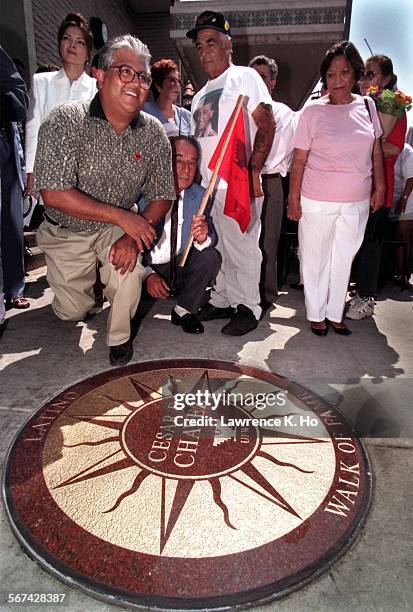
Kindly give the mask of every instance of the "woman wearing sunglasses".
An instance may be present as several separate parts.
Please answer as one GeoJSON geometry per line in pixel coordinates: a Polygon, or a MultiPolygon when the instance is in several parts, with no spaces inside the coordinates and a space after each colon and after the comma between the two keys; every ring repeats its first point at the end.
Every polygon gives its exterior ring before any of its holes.
{"type": "MultiPolygon", "coordinates": [[[[403,117],[395,122],[394,126],[386,137],[382,137],[382,145],[386,184],[385,200],[383,208],[379,211],[370,214],[363,242],[354,264],[354,276],[356,283],[356,294],[347,305],[346,318],[357,320],[372,316],[374,312],[374,299],[377,292],[383,243],[387,225],[389,211],[393,203],[394,181],[394,167],[398,157],[403,149],[407,126],[406,112],[403,117]]],[[[385,89],[396,90],[397,77],[394,73],[392,61],[387,55],[375,55],[366,60],[364,73],[360,80],[360,90],[363,95],[367,94],[369,87],[377,87],[381,90],[385,89]]]]}
{"type": "Polygon", "coordinates": [[[161,59],[152,65],[151,71],[152,81],[151,89],[154,97],[154,101],[150,101],[145,104],[143,110],[159,119],[163,125],[168,137],[179,135],[190,135],[191,127],[191,113],[187,110],[174,104],[180,98],[181,88],[181,79],[177,65],[172,59],[161,59]]]}

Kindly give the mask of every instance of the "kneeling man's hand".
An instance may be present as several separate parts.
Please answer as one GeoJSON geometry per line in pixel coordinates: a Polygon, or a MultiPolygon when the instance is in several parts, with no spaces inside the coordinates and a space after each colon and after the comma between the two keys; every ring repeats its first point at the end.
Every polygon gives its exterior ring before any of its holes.
{"type": "Polygon", "coordinates": [[[166,282],[161,276],[154,272],[147,277],[146,282],[146,287],[149,294],[154,298],[166,299],[169,295],[170,288],[166,282]]]}
{"type": "Polygon", "coordinates": [[[156,232],[153,227],[142,215],[127,211],[119,210],[118,213],[122,214],[119,225],[127,235],[134,239],[137,245],[139,251],[143,251],[145,248],[150,249],[156,237],[156,232]]]}
{"type": "Polygon", "coordinates": [[[114,266],[116,270],[120,270],[120,274],[124,274],[127,272],[132,272],[135,268],[139,251],[135,240],[126,234],[125,234],[113,244],[109,252],[109,260],[114,266]]]}
{"type": "Polygon", "coordinates": [[[208,236],[208,226],[205,220],[205,215],[199,215],[197,216],[193,215],[191,226],[191,233],[195,241],[199,244],[203,244],[206,240],[208,236]]]}

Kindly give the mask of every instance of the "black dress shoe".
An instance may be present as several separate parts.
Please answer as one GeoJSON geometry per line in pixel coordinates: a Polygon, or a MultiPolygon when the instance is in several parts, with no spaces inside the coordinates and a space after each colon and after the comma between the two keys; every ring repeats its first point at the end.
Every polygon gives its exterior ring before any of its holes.
{"type": "Polygon", "coordinates": [[[117,367],[125,365],[129,362],[133,355],[133,340],[129,340],[122,344],[110,347],[109,355],[110,365],[117,367]]]}
{"type": "Polygon", "coordinates": [[[222,328],[221,332],[226,335],[239,336],[246,334],[255,329],[258,325],[258,321],[251,310],[242,304],[238,305],[236,313],[232,316],[230,321],[222,328]]]}
{"type": "Polygon", "coordinates": [[[327,325],[323,328],[314,327],[312,321],[310,324],[311,330],[315,335],[320,336],[326,336],[328,332],[328,327],[327,325]]]}
{"type": "Polygon", "coordinates": [[[265,299],[260,302],[260,305],[263,311],[266,311],[270,309],[275,309],[276,307],[274,303],[272,301],[265,299]]]}
{"type": "Polygon", "coordinates": [[[352,335],[352,331],[344,324],[337,324],[336,322],[328,321],[327,320],[328,325],[330,325],[336,334],[344,336],[352,335]]]}
{"type": "Polygon", "coordinates": [[[200,310],[196,318],[201,321],[207,321],[217,319],[228,319],[232,317],[235,312],[234,308],[230,307],[222,308],[216,307],[209,303],[200,310]]]}
{"type": "Polygon", "coordinates": [[[0,339],[5,331],[8,324],[8,319],[6,319],[1,323],[0,324],[0,339]]]}
{"type": "Polygon", "coordinates": [[[192,334],[199,334],[204,333],[204,328],[202,324],[193,314],[189,313],[182,316],[178,315],[175,310],[172,310],[171,317],[171,321],[174,325],[181,326],[184,332],[192,334]]]}

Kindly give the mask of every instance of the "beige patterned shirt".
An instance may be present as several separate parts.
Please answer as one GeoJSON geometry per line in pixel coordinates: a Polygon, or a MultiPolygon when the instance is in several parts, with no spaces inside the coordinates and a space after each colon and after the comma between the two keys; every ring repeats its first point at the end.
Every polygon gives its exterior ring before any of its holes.
{"type": "MultiPolygon", "coordinates": [[[[34,189],[61,190],[76,189],[102,202],[127,209],[131,208],[142,193],[147,202],[160,199],[174,200],[175,193],[171,161],[171,147],[160,122],[142,111],[122,134],[118,134],[105,116],[97,93],[92,101],[63,104],[52,111],[40,129],[34,169],[34,189]]],[[[97,231],[106,225],[102,222],[79,219],[57,209],[45,206],[47,215],[61,225],[74,231],[97,231]]]]}

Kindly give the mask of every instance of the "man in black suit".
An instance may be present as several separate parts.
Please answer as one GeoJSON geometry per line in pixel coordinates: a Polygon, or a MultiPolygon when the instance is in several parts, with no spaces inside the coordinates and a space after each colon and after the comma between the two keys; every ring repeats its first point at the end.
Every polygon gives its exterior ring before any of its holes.
{"type": "Polygon", "coordinates": [[[26,308],[30,305],[23,297],[25,282],[24,258],[23,216],[22,195],[25,181],[23,154],[16,122],[25,120],[28,106],[28,96],[25,84],[11,59],[0,45],[0,160],[1,168],[0,227],[0,334],[4,330],[5,320],[4,298],[8,307],[26,308]]]}
{"type": "Polygon", "coordinates": [[[166,216],[164,224],[157,229],[158,240],[153,248],[143,257],[146,268],[145,282],[147,291],[152,298],[167,299],[172,293],[178,296],[177,303],[171,313],[171,322],[182,327],[184,332],[196,334],[203,333],[204,329],[202,324],[197,318],[197,313],[207,300],[207,287],[212,285],[221,263],[219,253],[213,246],[214,233],[209,217],[197,213],[205,191],[203,187],[194,182],[198,166],[199,152],[198,143],[193,137],[178,136],[171,139],[177,199],[173,207],[166,216]],[[193,245],[184,268],[177,265],[181,255],[191,234],[194,240],[193,245]],[[176,244],[174,245],[174,232],[176,236],[176,244]],[[174,220],[174,206],[176,211],[174,220]]]}

